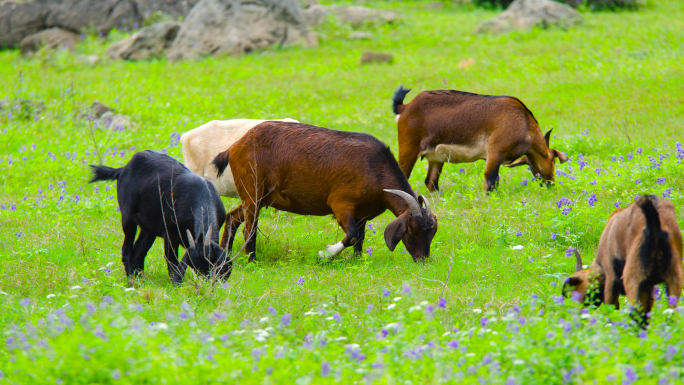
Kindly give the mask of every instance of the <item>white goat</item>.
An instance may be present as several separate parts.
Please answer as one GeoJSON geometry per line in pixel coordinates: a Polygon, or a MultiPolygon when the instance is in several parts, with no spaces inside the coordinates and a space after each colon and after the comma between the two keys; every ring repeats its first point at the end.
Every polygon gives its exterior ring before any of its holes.
{"type": "MultiPolygon", "coordinates": [[[[182,152],[184,163],[188,168],[197,174],[205,177],[212,181],[220,196],[239,198],[231,170],[227,168],[221,177],[217,177],[216,168],[211,163],[218,154],[225,151],[234,143],[244,136],[252,127],[269,120],[245,119],[234,119],[232,120],[213,120],[185,133],[181,136],[182,152]]],[[[293,122],[298,123],[298,121],[288,118],[284,119],[273,119],[274,121],[293,122]]]]}

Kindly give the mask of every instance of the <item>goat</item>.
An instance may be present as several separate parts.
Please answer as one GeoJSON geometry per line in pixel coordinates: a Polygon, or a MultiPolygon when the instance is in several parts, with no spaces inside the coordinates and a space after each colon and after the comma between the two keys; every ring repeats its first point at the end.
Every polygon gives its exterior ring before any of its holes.
{"type": "MultiPolygon", "coordinates": [[[[183,134],[181,138],[183,161],[188,168],[199,175],[208,179],[215,185],[219,195],[227,197],[238,198],[237,192],[232,174],[229,169],[220,178],[216,176],[215,168],[211,163],[216,155],[228,148],[252,128],[267,120],[247,119],[235,119],[231,120],[213,120],[183,134]]],[[[298,122],[295,120],[287,118],[273,121],[298,122]]]]}
{"type": "Polygon", "coordinates": [[[599,241],[596,257],[588,269],[583,269],[580,255],[576,253],[576,272],[565,281],[562,291],[564,296],[573,291],[579,292],[578,299],[582,303],[592,287],[597,289],[590,302],[611,304],[619,308],[619,294],[626,295],[630,301],[640,307],[642,312],[641,325],[646,326],[648,314],[654,303],[654,286],[664,282],[669,296],[681,297],[683,282],[682,249],[682,235],[677,223],[674,205],[670,200],[650,195],[640,198],[627,207],[614,212],[609,219],[599,241]]]}
{"type": "Polygon", "coordinates": [[[437,230],[437,221],[425,197],[415,195],[389,148],[377,139],[367,134],[339,131],[298,123],[269,121],[262,123],[251,130],[227,150],[217,155],[213,162],[220,177],[230,164],[242,205],[229,214],[221,245],[228,239],[228,250],[230,250],[237,229],[244,220],[245,249],[251,262],[256,256],[256,228],[260,208],[269,207],[298,214],[322,216],[332,214],[346,234],[341,242],[327,246],[318,254],[322,259],[336,256],[345,248],[353,245],[355,253],[361,253],[366,223],[389,209],[397,218],[388,225],[384,233],[386,245],[392,252],[401,239],[415,261],[429,256],[431,242],[437,230]]]}
{"type": "Polygon", "coordinates": [[[554,159],[558,157],[563,164],[568,158],[563,152],[549,148],[551,130],[542,136],[538,123],[532,113],[519,99],[509,96],[482,95],[454,90],[421,91],[409,104],[403,104],[406,94],[411,91],[400,86],[395,92],[393,98],[393,108],[398,125],[399,165],[408,179],[419,156],[428,160],[428,172],[424,183],[432,193],[440,188],[438,182],[444,163],[464,163],[485,159],[485,188],[488,192],[494,190],[498,181],[499,169],[502,164],[512,167],[528,165],[534,175],[549,181],[554,181],[554,159]]]}
{"type": "Polygon", "coordinates": [[[194,173],[178,161],[167,155],[148,150],[133,155],[129,162],[122,169],[98,165],[91,165],[93,176],[89,183],[108,180],[117,180],[117,196],[120,209],[124,239],[122,249],[122,259],[127,277],[143,273],[145,257],[157,237],[164,238],[164,250],[169,276],[175,284],[181,284],[188,264],[202,275],[209,276],[212,265],[218,267],[218,276],[228,278],[232,269],[232,262],[218,244],[218,232],[225,219],[225,209],[213,184],[194,173]],[[180,264],[177,256],[180,243],[185,245],[186,252],[180,264]],[[135,239],[138,226],[140,230],[137,240],[135,239]]]}

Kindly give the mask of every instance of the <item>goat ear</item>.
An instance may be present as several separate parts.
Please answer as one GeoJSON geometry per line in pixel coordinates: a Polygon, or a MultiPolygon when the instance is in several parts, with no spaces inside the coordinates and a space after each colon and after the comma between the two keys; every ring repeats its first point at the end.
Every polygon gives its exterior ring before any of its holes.
{"type": "Polygon", "coordinates": [[[562,289],[562,293],[565,298],[567,298],[568,294],[575,290],[576,287],[582,283],[582,279],[580,277],[574,276],[570,276],[572,277],[567,278],[564,284],[562,289]]]}
{"type": "Polygon", "coordinates": [[[409,212],[407,211],[388,224],[384,232],[384,236],[386,244],[390,251],[394,251],[394,250],[405,234],[407,230],[409,212]]]}
{"type": "Polygon", "coordinates": [[[551,149],[554,158],[559,158],[560,162],[560,163],[564,163],[568,161],[568,158],[566,154],[555,149],[551,149]]]}
{"type": "Polygon", "coordinates": [[[519,166],[528,165],[529,167],[530,164],[528,159],[527,156],[523,156],[523,157],[507,165],[505,165],[503,166],[510,167],[515,167],[519,166]]]}
{"type": "Polygon", "coordinates": [[[547,146],[548,149],[550,145],[550,139],[551,133],[553,129],[550,129],[544,136],[545,142],[547,146]]]}

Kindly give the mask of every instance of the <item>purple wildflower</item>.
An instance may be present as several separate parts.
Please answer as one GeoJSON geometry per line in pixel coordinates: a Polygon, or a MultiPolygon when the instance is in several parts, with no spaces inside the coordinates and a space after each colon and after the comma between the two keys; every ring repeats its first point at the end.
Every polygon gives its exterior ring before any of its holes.
{"type": "Polygon", "coordinates": [[[557,234],[555,233],[551,233],[551,239],[554,240],[557,238],[557,234]]]}
{"type": "Polygon", "coordinates": [[[516,236],[520,237],[521,235],[522,237],[522,233],[519,229],[516,234],[516,236]]]}
{"type": "Polygon", "coordinates": [[[438,302],[437,306],[443,309],[446,308],[447,300],[444,298],[440,298],[438,302]]]}
{"type": "Polygon", "coordinates": [[[370,258],[372,255],[372,247],[368,247],[366,250],[366,252],[370,258]]]}
{"type": "Polygon", "coordinates": [[[327,362],[323,362],[321,365],[321,375],[322,377],[326,377],[330,375],[330,364],[327,362]]]}
{"type": "Polygon", "coordinates": [[[575,247],[574,249],[571,245],[565,252],[565,256],[567,257],[571,257],[575,251],[575,247]]]}
{"type": "Polygon", "coordinates": [[[374,307],[372,304],[368,304],[366,309],[366,313],[368,314],[371,313],[374,308],[374,307]]]}
{"type": "Polygon", "coordinates": [[[525,206],[527,202],[525,201],[527,200],[522,199],[524,200],[520,200],[522,201],[520,202],[522,206],[525,206]]]}
{"type": "Polygon", "coordinates": [[[480,323],[482,327],[486,327],[486,326],[489,321],[490,320],[486,317],[482,317],[480,321],[480,323]]]}
{"type": "Polygon", "coordinates": [[[676,307],[678,303],[678,299],[676,296],[672,295],[668,297],[668,306],[672,307],[676,307]]]}
{"type": "Polygon", "coordinates": [[[291,316],[288,314],[286,314],[281,317],[281,323],[286,327],[290,325],[291,321],[291,316]]]}
{"type": "Polygon", "coordinates": [[[404,283],[402,289],[402,293],[407,294],[407,295],[412,293],[412,289],[410,285],[408,283],[404,283]]]}
{"type": "Polygon", "coordinates": [[[268,310],[273,316],[277,316],[277,312],[276,309],[271,306],[270,307],[269,305],[268,310]]]}
{"type": "Polygon", "coordinates": [[[296,280],[296,284],[301,285],[303,285],[305,281],[305,278],[302,276],[301,276],[296,280]]]}
{"type": "Polygon", "coordinates": [[[666,179],[665,177],[657,177],[657,181],[656,179],[657,184],[661,184],[665,183],[666,179]]]}
{"type": "Polygon", "coordinates": [[[383,288],[382,296],[384,297],[388,297],[391,293],[391,291],[390,290],[385,288],[384,290],[383,288]]]}

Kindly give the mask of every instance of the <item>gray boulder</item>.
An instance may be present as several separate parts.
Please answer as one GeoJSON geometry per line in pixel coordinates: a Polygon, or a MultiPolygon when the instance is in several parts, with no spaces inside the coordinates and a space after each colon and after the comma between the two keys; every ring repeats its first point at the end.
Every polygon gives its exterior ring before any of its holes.
{"type": "Polygon", "coordinates": [[[37,51],[42,47],[46,47],[50,49],[63,48],[73,50],[79,39],[78,35],[70,31],[58,28],[51,28],[25,37],[19,44],[19,47],[22,54],[29,54],[37,51]]]}
{"type": "Polygon", "coordinates": [[[303,11],[308,25],[317,25],[324,21],[330,14],[334,15],[341,23],[348,23],[357,28],[367,24],[386,24],[394,22],[397,17],[395,12],[376,9],[360,6],[331,6],[313,5],[303,11]]]}
{"type": "Polygon", "coordinates": [[[478,33],[499,33],[517,29],[528,29],[536,26],[544,28],[551,26],[571,27],[584,21],[581,14],[568,5],[563,4],[550,0],[516,0],[500,15],[492,19],[482,22],[475,32],[478,33]]]}
{"type": "Polygon", "coordinates": [[[315,35],[311,34],[303,19],[299,4],[294,0],[200,0],[187,16],[182,25],[167,57],[172,61],[180,59],[209,55],[219,55],[223,54],[238,55],[266,48],[276,44],[290,44],[303,39],[309,45],[316,45],[315,35]]]}
{"type": "Polygon", "coordinates": [[[142,25],[145,20],[159,13],[174,19],[186,15],[198,0],[30,0],[19,2],[9,1],[0,4],[0,47],[13,47],[19,44],[24,37],[51,28],[61,28],[77,33],[91,29],[103,32],[125,25],[131,26],[135,24],[142,25]]]}
{"type": "Polygon", "coordinates": [[[393,59],[393,55],[384,53],[368,52],[364,52],[361,57],[361,64],[378,63],[392,63],[393,59]]]}
{"type": "Polygon", "coordinates": [[[163,57],[172,45],[182,24],[174,21],[167,21],[143,28],[128,38],[113,44],[107,48],[105,54],[113,58],[129,60],[146,60],[152,58],[163,57]]]}

